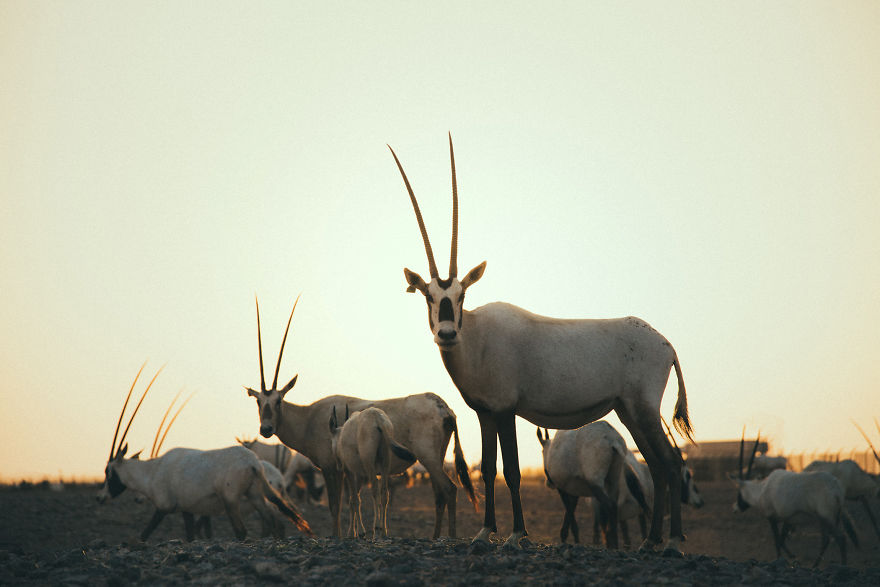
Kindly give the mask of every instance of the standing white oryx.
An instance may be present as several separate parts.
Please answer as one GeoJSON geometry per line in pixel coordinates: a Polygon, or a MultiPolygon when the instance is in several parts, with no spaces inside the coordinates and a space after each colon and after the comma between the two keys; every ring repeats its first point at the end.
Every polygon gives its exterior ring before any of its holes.
{"type": "Polygon", "coordinates": [[[379,532],[387,538],[388,532],[387,512],[390,498],[389,481],[393,454],[403,461],[414,461],[415,457],[409,450],[399,444],[394,437],[394,427],[387,415],[377,407],[369,407],[362,411],[353,412],[341,425],[338,421],[334,407],[329,422],[332,450],[344,475],[349,497],[350,521],[350,535],[358,538],[358,527],[365,536],[360,505],[360,491],[365,484],[371,486],[373,501],[373,540],[379,532]]]}
{"type": "Polygon", "coordinates": [[[298,499],[306,498],[312,505],[319,505],[324,488],[324,482],[322,474],[308,458],[284,445],[279,443],[274,444],[264,443],[256,439],[252,440],[245,440],[237,438],[236,440],[243,446],[253,451],[263,460],[272,464],[282,472],[285,490],[294,492],[298,499]]]}
{"type": "MultiPolygon", "coordinates": [[[[297,382],[297,374],[281,390],[277,388],[278,374],[285,344],[296,303],[293,307],[281,345],[271,388],[266,387],[263,365],[259,306],[257,302],[258,345],[261,379],[261,391],[246,387],[248,394],[257,400],[260,422],[260,434],[267,439],[276,435],[285,445],[303,454],[320,469],[324,477],[333,524],[333,536],[340,536],[339,520],[342,476],[333,453],[326,417],[334,408],[341,414],[347,407],[358,412],[374,405],[385,412],[393,424],[397,440],[406,446],[428,471],[435,499],[435,512],[434,539],[440,536],[444,509],[448,512],[449,536],[456,537],[456,485],[443,471],[443,464],[450,438],[454,438],[454,456],[458,476],[476,509],[477,501],[460,444],[455,414],[440,397],[430,392],[385,400],[373,401],[349,396],[333,395],[307,405],[298,405],[282,400],[297,382]]],[[[391,473],[396,475],[405,471],[414,462],[396,457],[392,458],[391,473]]]]}
{"type": "Polygon", "coordinates": [[[194,539],[194,515],[216,515],[224,512],[229,516],[238,539],[246,538],[246,530],[240,514],[240,502],[245,497],[264,519],[272,517],[270,502],[296,525],[300,531],[312,535],[307,523],[290,503],[286,502],[268,483],[259,460],[254,453],[240,446],[207,451],[183,448],[172,449],[160,457],[142,461],[138,457],[140,453],[126,460],[128,446],[125,440],[133,420],[147,393],[158,375],[154,376],[138,402],[117,445],[117,438],[121,422],[135,385],[144,367],[142,366],[130,388],[117,423],[105,472],[105,480],[97,495],[98,501],[102,503],[130,488],[146,496],[156,507],[153,517],[141,535],[143,541],[149,536],[167,514],[182,511],[185,522],[187,540],[194,539]]]}
{"type": "Polygon", "coordinates": [[[565,542],[570,528],[573,534],[575,543],[579,543],[579,533],[574,511],[581,496],[593,497],[599,504],[599,520],[605,539],[606,547],[613,549],[618,548],[618,503],[620,496],[620,483],[623,477],[624,461],[627,450],[623,437],[606,421],[597,421],[574,430],[558,430],[551,439],[547,430],[541,435],[541,429],[537,428],[537,436],[542,448],[543,465],[548,487],[558,490],[565,509],[563,523],[560,533],[561,542],[565,542]]]}
{"type": "Polygon", "coordinates": [[[679,461],[660,425],[660,405],[671,368],[675,368],[679,392],[673,419],[676,428],[691,439],[692,430],[687,411],[686,392],[679,362],[672,345],[646,322],[634,317],[599,320],[564,320],[536,315],[508,303],[495,302],[467,312],[463,307],[466,290],[483,276],[485,261],[466,274],[460,281],[457,275],[457,232],[458,200],[451,135],[449,139],[452,170],[453,220],[449,278],[443,279],[439,274],[416,198],[397,155],[391,150],[408,192],[419,225],[429,263],[430,281],[426,283],[417,273],[404,269],[409,292],[421,291],[427,301],[429,324],[445,367],[465,402],[477,413],[482,433],[482,476],[485,486],[486,503],[484,524],[474,540],[486,540],[496,530],[494,496],[496,469],[496,438],[500,441],[505,479],[512,496],[513,530],[506,543],[517,545],[526,532],[520,495],[520,476],[515,425],[517,415],[542,428],[573,429],[596,420],[614,410],[630,432],[650,468],[655,482],[655,502],[650,533],[642,548],[653,548],[662,542],[663,509],[668,485],[673,497],[668,548],[678,553],[682,536],[680,504],[679,461]]]}
{"type": "Polygon", "coordinates": [[[831,474],[823,471],[797,473],[785,470],[776,470],[762,480],[749,480],[755,455],[753,450],[746,473],[742,474],[744,437],[740,446],[739,477],[732,477],[738,488],[737,501],[733,505],[734,512],[742,512],[752,506],[768,520],[773,534],[777,557],[781,558],[783,552],[791,558],[795,555],[784,545],[792,525],[804,522],[818,522],[822,533],[821,549],[813,566],[818,566],[830,541],[830,536],[834,537],[840,551],[842,564],[847,562],[845,537],[840,528],[841,522],[853,543],[858,547],[858,538],[849,516],[844,509],[844,491],[839,481],[831,474]]]}

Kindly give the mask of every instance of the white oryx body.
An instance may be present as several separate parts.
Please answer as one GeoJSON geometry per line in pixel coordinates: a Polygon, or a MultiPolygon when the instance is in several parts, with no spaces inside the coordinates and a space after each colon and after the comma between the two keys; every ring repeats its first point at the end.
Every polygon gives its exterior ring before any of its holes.
{"type": "Polygon", "coordinates": [[[557,489],[566,508],[560,538],[564,544],[570,526],[576,543],[580,540],[574,513],[580,496],[592,497],[599,503],[606,546],[610,548],[618,548],[617,530],[618,510],[625,455],[627,451],[624,439],[611,425],[603,421],[598,421],[574,430],[558,430],[551,440],[548,432],[543,436],[538,428],[538,439],[542,446],[543,464],[548,486],[557,489]]]}
{"type": "Polygon", "coordinates": [[[673,421],[677,429],[690,438],[691,428],[682,373],[676,353],[668,341],[643,320],[633,317],[610,319],[559,319],[540,316],[508,303],[496,302],[468,311],[463,308],[465,291],[483,276],[486,262],[479,264],[459,281],[457,261],[458,200],[454,157],[450,135],[453,193],[453,222],[449,277],[441,279],[415,196],[397,155],[391,150],[410,197],[422,237],[429,265],[430,279],[427,283],[412,270],[404,269],[408,292],[421,291],[428,305],[429,326],[446,369],[465,402],[477,413],[482,433],[482,474],[486,495],[486,511],[483,527],[474,540],[486,540],[495,531],[494,492],[497,442],[501,445],[505,479],[511,492],[514,522],[508,543],[516,546],[526,533],[520,496],[520,475],[516,441],[515,416],[522,417],[540,427],[574,429],[596,420],[614,410],[629,430],[650,467],[657,487],[650,535],[643,546],[649,549],[662,542],[662,509],[668,485],[673,496],[668,548],[678,552],[682,537],[678,476],[678,460],[660,425],[660,405],[670,372],[674,367],[678,382],[678,394],[673,421]]]}
{"type": "Polygon", "coordinates": [[[377,407],[370,407],[362,411],[354,412],[341,426],[337,426],[335,410],[330,421],[331,447],[344,474],[349,496],[350,523],[349,530],[353,537],[358,537],[358,527],[365,535],[360,508],[360,491],[366,485],[371,486],[373,499],[373,539],[379,533],[383,536],[388,536],[388,506],[390,498],[389,479],[391,472],[392,454],[405,461],[415,460],[414,456],[394,439],[394,427],[387,415],[377,407]]]}
{"type": "MultiPolygon", "coordinates": [[[[135,415],[158,374],[150,382],[133,412],[117,447],[116,441],[121,421],[142,368],[131,387],[118,420],[105,473],[105,480],[97,495],[98,501],[102,503],[130,488],[148,498],[156,508],[153,517],[140,537],[145,540],[168,513],[183,512],[188,540],[194,539],[194,516],[210,516],[225,512],[229,517],[238,539],[245,539],[246,530],[241,517],[240,502],[246,498],[266,521],[273,515],[269,501],[294,523],[303,533],[312,534],[309,526],[292,504],[288,502],[269,484],[259,459],[254,453],[240,446],[211,450],[176,448],[158,457],[145,460],[138,459],[139,453],[131,458],[124,458],[128,448],[125,438],[135,415]]],[[[154,440],[153,455],[159,450],[154,440]]]]}
{"type": "Polygon", "coordinates": [[[880,495],[880,486],[874,478],[863,470],[855,461],[848,459],[837,462],[823,461],[813,461],[805,468],[804,472],[822,471],[832,474],[842,485],[846,499],[874,498],[880,495]]]}
{"type": "Polygon", "coordinates": [[[777,456],[773,457],[765,455],[758,455],[755,459],[753,467],[753,472],[756,478],[760,478],[768,476],[773,470],[786,470],[788,466],[787,458],[783,456],[777,456]]]}
{"type": "Polygon", "coordinates": [[[302,494],[313,506],[318,504],[324,488],[324,481],[320,471],[308,458],[301,454],[280,443],[263,443],[256,439],[252,440],[238,440],[240,444],[256,453],[261,459],[270,463],[282,472],[285,489],[298,495],[302,494]]]}
{"type": "MultiPolygon", "coordinates": [[[[443,465],[450,438],[454,438],[454,457],[459,478],[476,509],[477,499],[467,473],[467,467],[459,440],[456,415],[440,397],[432,393],[417,394],[399,398],[375,401],[340,395],[329,396],[308,405],[299,405],[284,401],[284,397],[296,383],[297,375],[280,390],[277,386],[278,373],[295,303],[282,341],[272,387],[267,387],[264,379],[259,311],[257,304],[258,343],[261,377],[261,391],[246,387],[248,394],[257,400],[260,422],[260,434],[267,439],[276,435],[283,444],[301,453],[320,469],[324,477],[333,524],[333,536],[340,536],[339,519],[342,483],[342,475],[331,446],[331,436],[326,417],[334,410],[339,414],[376,407],[382,410],[393,423],[395,436],[425,467],[429,473],[435,500],[435,512],[434,539],[440,535],[444,509],[448,512],[449,536],[456,537],[456,485],[444,472],[443,465]]],[[[392,475],[403,473],[414,461],[392,456],[390,471],[392,475]]]]}
{"type": "Polygon", "coordinates": [[[878,537],[880,537],[880,530],[875,517],[871,509],[870,500],[880,496],[880,484],[876,478],[866,472],[854,461],[848,459],[837,462],[821,461],[813,461],[803,471],[825,471],[837,478],[844,490],[845,498],[849,500],[856,500],[862,503],[865,511],[878,537]]]}
{"type": "Polygon", "coordinates": [[[822,545],[814,565],[819,565],[829,541],[829,536],[833,536],[840,550],[842,562],[846,565],[846,541],[840,526],[842,522],[854,544],[858,544],[853,527],[843,507],[844,491],[838,480],[828,472],[808,472],[798,473],[782,470],[776,470],[762,480],[736,480],[739,490],[734,510],[738,512],[752,507],[769,521],[774,538],[778,558],[782,556],[782,552],[792,556],[784,543],[788,532],[787,526],[810,522],[818,522],[822,532],[822,545]],[[777,526],[783,524],[782,530],[777,526]]]}

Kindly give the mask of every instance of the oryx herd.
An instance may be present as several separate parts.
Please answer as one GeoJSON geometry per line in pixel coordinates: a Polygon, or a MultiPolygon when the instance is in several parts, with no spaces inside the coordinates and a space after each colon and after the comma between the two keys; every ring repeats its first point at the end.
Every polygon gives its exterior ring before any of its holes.
{"type": "MultiPolygon", "coordinates": [[[[500,301],[469,310],[464,309],[465,292],[484,276],[485,260],[459,279],[457,263],[458,200],[454,153],[449,135],[452,196],[451,250],[448,277],[441,277],[414,191],[394,150],[389,146],[414,210],[428,262],[429,280],[404,268],[407,292],[421,292],[427,304],[429,328],[449,377],[479,421],[482,444],[481,475],[484,492],[483,523],[473,542],[486,542],[497,531],[495,507],[496,450],[500,442],[504,478],[511,495],[513,526],[504,546],[518,548],[527,533],[520,489],[521,479],[515,422],[517,415],[537,426],[547,484],[562,497],[560,540],[580,539],[574,511],[581,496],[593,499],[596,541],[601,530],[607,548],[618,548],[618,528],[625,544],[630,544],[627,521],[638,517],[645,551],[662,545],[664,517],[670,516],[664,554],[678,555],[684,539],[681,505],[704,505],[692,474],[659,411],[670,373],[674,370],[678,391],[671,424],[684,437],[694,441],[681,362],[671,343],[644,320],[634,317],[611,319],[561,319],[542,316],[500,301]],[[599,419],[614,411],[629,432],[644,462],[637,459],[616,429],[599,419]],[[559,429],[552,438],[547,428],[559,429]]],[[[281,441],[273,446],[254,440],[215,450],[176,448],[160,455],[161,442],[155,442],[149,459],[126,457],[128,428],[156,378],[145,389],[117,443],[120,426],[141,371],[130,388],[118,420],[98,500],[114,497],[130,487],[155,505],[155,513],[140,537],[145,540],[168,513],[181,512],[189,541],[201,527],[210,535],[210,516],[226,515],[239,539],[245,538],[244,507],[259,513],[265,534],[283,536],[283,520],[291,520],[303,534],[312,531],[288,492],[300,489],[299,501],[315,504],[325,488],[333,535],[384,537],[390,532],[389,480],[417,462],[426,471],[434,493],[435,513],[432,537],[439,538],[445,513],[449,537],[456,537],[457,480],[476,509],[479,505],[460,443],[456,415],[442,398],[430,392],[377,401],[335,394],[304,406],[287,400],[298,376],[279,388],[278,381],[284,348],[297,303],[292,306],[270,385],[265,382],[259,301],[256,305],[260,389],[245,387],[257,403],[260,435],[281,441]],[[360,511],[360,491],[366,485],[373,489],[373,529],[367,532],[360,511]],[[444,460],[451,439],[453,443],[454,475],[446,474],[444,460]],[[348,498],[348,523],[344,532],[340,520],[344,492],[348,498]]],[[[858,544],[843,499],[860,499],[874,522],[867,500],[878,495],[877,480],[845,463],[815,463],[802,473],[787,472],[784,462],[761,461],[753,452],[744,471],[741,447],[736,511],[752,508],[769,519],[778,555],[790,554],[784,543],[793,525],[807,518],[819,523],[824,534],[817,565],[832,536],[846,562],[846,537],[858,544]],[[764,466],[762,480],[750,478],[764,466]]]]}

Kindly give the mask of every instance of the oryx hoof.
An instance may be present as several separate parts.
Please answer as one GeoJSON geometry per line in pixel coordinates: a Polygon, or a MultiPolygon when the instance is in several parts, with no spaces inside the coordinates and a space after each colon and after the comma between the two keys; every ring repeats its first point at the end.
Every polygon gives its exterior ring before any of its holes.
{"type": "Polygon", "coordinates": [[[482,555],[487,553],[493,550],[493,545],[487,540],[478,540],[474,539],[468,548],[467,553],[469,555],[482,555]]]}
{"type": "Polygon", "coordinates": [[[506,550],[511,549],[518,550],[522,550],[522,546],[520,543],[524,536],[524,532],[513,532],[503,544],[503,548],[506,550]]]}
{"type": "Polygon", "coordinates": [[[659,545],[660,544],[649,539],[646,539],[640,546],[638,550],[639,553],[654,553],[659,545]]]}
{"type": "Polygon", "coordinates": [[[664,558],[682,558],[684,557],[683,553],[679,550],[675,548],[671,547],[666,547],[663,551],[661,556],[664,558]]]}
{"type": "Polygon", "coordinates": [[[489,538],[493,530],[486,527],[483,527],[473,539],[471,543],[482,542],[489,543],[489,538]]]}

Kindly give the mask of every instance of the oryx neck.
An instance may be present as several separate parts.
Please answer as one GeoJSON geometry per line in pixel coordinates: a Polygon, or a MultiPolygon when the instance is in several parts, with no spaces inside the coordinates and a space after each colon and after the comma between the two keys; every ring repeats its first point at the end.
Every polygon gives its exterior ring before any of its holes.
{"type": "Polygon", "coordinates": [[[309,428],[309,413],[308,406],[303,406],[282,400],[280,404],[281,408],[276,433],[277,438],[285,445],[299,452],[304,452],[303,447],[307,444],[306,440],[307,432],[309,428]]]}
{"type": "Polygon", "coordinates": [[[128,488],[145,494],[149,496],[151,483],[162,457],[155,459],[144,460],[134,459],[124,459],[115,465],[115,471],[124,485],[128,488]]]}

